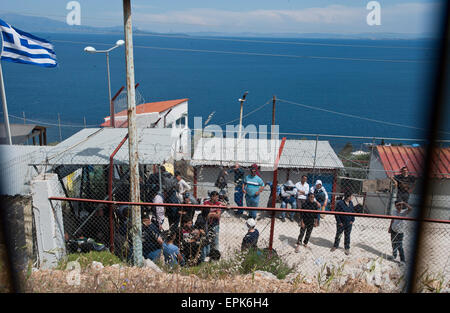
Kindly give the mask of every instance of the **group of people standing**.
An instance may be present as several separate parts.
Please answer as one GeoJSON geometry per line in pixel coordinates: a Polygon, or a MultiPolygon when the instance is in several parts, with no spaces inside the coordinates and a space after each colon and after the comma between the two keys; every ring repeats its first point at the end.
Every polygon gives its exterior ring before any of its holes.
{"type": "MultiPolygon", "coordinates": [[[[247,176],[244,171],[237,162],[233,168],[221,170],[215,185],[219,190],[210,192],[208,198],[202,200],[194,198],[189,191],[191,187],[184,180],[179,172],[170,175],[162,166],[160,180],[163,185],[153,189],[150,201],[154,203],[172,203],[176,206],[153,206],[149,213],[144,213],[143,224],[143,251],[144,257],[156,260],[163,254],[166,261],[171,264],[190,265],[195,265],[204,261],[209,256],[211,260],[220,258],[219,240],[220,222],[223,208],[229,204],[227,193],[227,175],[234,174],[234,200],[237,206],[243,207],[245,201],[247,207],[259,207],[260,195],[267,184],[271,187],[271,195],[266,207],[272,207],[273,193],[271,182],[264,183],[259,172],[258,166],[254,163],[250,168],[250,172],[247,176]],[[176,207],[178,203],[191,204],[203,204],[212,208],[202,208],[195,221],[195,207],[176,207]],[[169,229],[165,231],[161,228],[167,216],[169,229]]],[[[311,188],[307,182],[308,177],[304,174],[296,185],[290,180],[276,188],[276,196],[282,208],[303,209],[310,212],[299,212],[299,221],[300,231],[295,249],[299,253],[301,246],[307,247],[314,227],[319,227],[321,216],[320,212],[325,210],[329,201],[329,196],[321,181],[317,180],[311,188]]],[[[407,203],[414,181],[403,168],[401,174],[393,178],[398,188],[398,198],[394,215],[405,216],[411,211],[411,206],[407,203]]],[[[350,252],[350,240],[352,228],[355,221],[354,215],[348,214],[335,214],[336,233],[331,252],[335,251],[339,247],[340,239],[344,236],[344,251],[347,256],[350,252]]],[[[402,243],[403,239],[403,220],[392,220],[389,230],[393,249],[393,259],[399,253],[401,261],[405,261],[402,243]]],[[[256,249],[259,235],[256,225],[256,210],[249,210],[246,223],[248,228],[241,245],[243,250],[252,247],[256,249]]],[[[351,191],[346,190],[343,199],[336,202],[335,212],[355,213],[351,191]]],[[[295,212],[282,212],[279,217],[285,223],[287,214],[289,220],[294,221],[295,212]]],[[[242,217],[244,210],[239,208],[234,214],[238,217],[242,217]]]]}

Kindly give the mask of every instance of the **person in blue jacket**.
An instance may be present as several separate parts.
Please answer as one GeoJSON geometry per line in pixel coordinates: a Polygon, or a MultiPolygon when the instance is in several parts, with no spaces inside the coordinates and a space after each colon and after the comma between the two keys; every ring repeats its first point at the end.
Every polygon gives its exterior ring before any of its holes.
{"type": "MultiPolygon", "coordinates": [[[[258,174],[258,168],[257,164],[252,164],[250,170],[251,174],[246,176],[243,183],[243,194],[245,195],[246,203],[247,207],[258,207],[259,203],[260,194],[263,190],[265,185],[264,182],[258,174]]],[[[248,213],[248,218],[256,219],[256,211],[250,210],[248,213]]]]}
{"type": "MultiPolygon", "coordinates": [[[[331,252],[335,251],[339,246],[340,238],[344,232],[344,242],[345,254],[348,255],[350,254],[350,238],[351,234],[352,226],[356,218],[352,215],[336,215],[335,216],[337,228],[334,245],[331,249],[331,252]]],[[[335,212],[340,212],[355,213],[355,211],[351,199],[352,195],[351,192],[347,191],[344,196],[344,199],[337,202],[336,208],[335,212]]]]}

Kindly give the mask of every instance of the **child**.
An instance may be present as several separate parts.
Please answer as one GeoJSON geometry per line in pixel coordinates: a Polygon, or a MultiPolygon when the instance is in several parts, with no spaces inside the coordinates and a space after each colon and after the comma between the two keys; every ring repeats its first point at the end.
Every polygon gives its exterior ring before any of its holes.
{"type": "MultiPolygon", "coordinates": [[[[391,222],[388,232],[391,234],[391,240],[393,251],[392,259],[395,260],[397,257],[397,251],[399,252],[401,264],[405,264],[405,257],[403,248],[404,228],[404,220],[394,219],[391,222]]],[[[398,200],[395,203],[396,209],[393,213],[394,216],[404,216],[408,215],[412,208],[408,203],[398,200]]]]}
{"type": "Polygon", "coordinates": [[[246,235],[244,237],[242,241],[241,247],[241,251],[243,251],[249,249],[257,249],[257,244],[259,237],[259,231],[254,227],[256,227],[256,223],[254,219],[251,218],[246,221],[247,228],[248,226],[248,231],[246,235]]]}
{"type": "Polygon", "coordinates": [[[166,242],[164,242],[162,247],[163,251],[164,258],[166,263],[171,265],[172,266],[176,265],[177,264],[183,265],[183,258],[180,252],[180,248],[173,244],[176,237],[176,232],[170,232],[168,236],[168,238],[166,242]]]}
{"type": "MultiPolygon", "coordinates": [[[[301,228],[296,247],[295,252],[299,252],[302,239],[304,247],[307,247],[312,231],[314,226],[318,227],[318,216],[319,214],[307,212],[301,212],[301,228]],[[305,235],[306,232],[306,237],[305,235]]],[[[302,205],[302,209],[309,210],[319,210],[319,205],[315,199],[314,193],[309,193],[306,202],[302,205]]]]}

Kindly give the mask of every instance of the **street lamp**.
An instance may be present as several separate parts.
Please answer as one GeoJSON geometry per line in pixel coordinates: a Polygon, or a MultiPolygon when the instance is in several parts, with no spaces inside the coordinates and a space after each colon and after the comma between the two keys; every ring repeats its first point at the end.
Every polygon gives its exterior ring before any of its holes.
{"type": "Polygon", "coordinates": [[[239,138],[241,138],[242,132],[242,127],[243,109],[243,105],[246,100],[246,97],[248,93],[248,91],[246,91],[243,96],[243,97],[239,99],[240,105],[240,115],[239,132],[239,138]]]}
{"type": "Polygon", "coordinates": [[[114,110],[114,106],[111,100],[111,92],[110,79],[109,58],[109,52],[120,46],[124,45],[124,40],[118,40],[115,45],[111,48],[107,50],[97,50],[93,47],[92,46],[88,46],[84,48],[84,51],[90,53],[105,53],[106,55],[107,66],[108,84],[109,99],[110,105],[110,125],[115,128],[115,123],[114,114],[115,114],[114,110]]]}

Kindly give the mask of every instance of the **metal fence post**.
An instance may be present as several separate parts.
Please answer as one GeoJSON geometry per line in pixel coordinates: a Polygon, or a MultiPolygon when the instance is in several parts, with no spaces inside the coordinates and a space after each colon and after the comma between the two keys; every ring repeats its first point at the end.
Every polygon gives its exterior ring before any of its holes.
{"type": "Polygon", "coordinates": [[[313,182],[312,182],[314,185],[315,177],[315,171],[316,161],[317,153],[318,139],[319,135],[316,135],[316,139],[315,148],[313,164],[313,182]]]}
{"type": "MultiPolygon", "coordinates": [[[[125,39],[126,67],[127,94],[128,112],[129,155],[130,171],[130,198],[131,202],[140,202],[139,168],[138,163],[138,148],[137,141],[136,118],[135,89],[134,64],[133,55],[132,21],[131,16],[131,7],[130,0],[123,0],[124,27],[125,39]]],[[[136,266],[143,266],[142,243],[142,227],[140,206],[134,205],[132,207],[132,227],[133,249],[133,261],[136,266]]]]}
{"type": "MultiPolygon", "coordinates": [[[[277,182],[278,176],[278,164],[285,144],[286,138],[287,137],[283,137],[282,140],[277,158],[275,161],[275,165],[274,170],[272,188],[272,207],[275,208],[276,204],[276,193],[278,181],[277,182]]],[[[270,234],[269,243],[269,256],[270,258],[272,254],[273,242],[274,229],[275,219],[275,211],[272,211],[271,222],[270,234]]]]}

